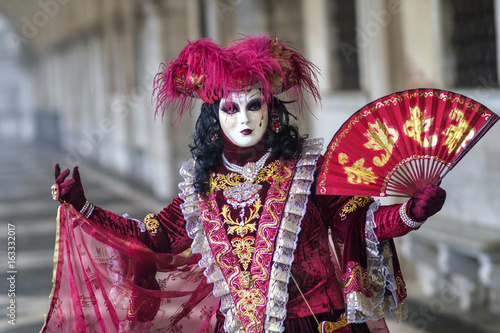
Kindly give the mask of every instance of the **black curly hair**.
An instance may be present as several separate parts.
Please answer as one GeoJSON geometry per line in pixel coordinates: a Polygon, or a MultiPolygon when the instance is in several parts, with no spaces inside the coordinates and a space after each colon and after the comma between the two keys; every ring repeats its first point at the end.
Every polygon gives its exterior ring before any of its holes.
{"type": "MultiPolygon", "coordinates": [[[[219,102],[212,104],[204,103],[201,108],[201,112],[196,123],[193,144],[189,145],[191,154],[196,162],[195,176],[195,180],[194,184],[196,193],[203,194],[207,193],[209,189],[209,185],[208,180],[212,169],[220,160],[223,149],[223,145],[222,134],[218,134],[219,138],[215,140],[210,139],[216,133],[220,133],[219,112],[219,102]]],[[[291,159],[296,155],[303,141],[308,136],[301,136],[296,125],[290,124],[290,117],[296,118],[285,108],[287,103],[275,98],[268,105],[268,110],[273,110],[278,114],[281,127],[280,131],[277,133],[270,129],[271,121],[268,122],[267,128],[264,138],[264,142],[267,147],[271,147],[272,153],[285,159],[291,159]]]]}

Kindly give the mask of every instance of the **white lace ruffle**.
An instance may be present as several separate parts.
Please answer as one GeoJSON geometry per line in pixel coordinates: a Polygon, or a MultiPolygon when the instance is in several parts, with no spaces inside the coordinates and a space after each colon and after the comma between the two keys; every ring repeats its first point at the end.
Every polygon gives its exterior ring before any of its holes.
{"type": "Polygon", "coordinates": [[[286,317],[286,305],[288,301],[288,284],[290,276],[290,271],[294,258],[294,252],[296,248],[299,233],[301,229],[300,225],[306,212],[307,204],[311,186],[314,180],[314,174],[316,169],[317,161],[321,153],[323,143],[323,139],[305,140],[302,150],[302,156],[297,163],[294,178],[288,195],[288,199],[284,209],[279,231],[277,235],[271,270],[270,283],[266,313],[266,320],[264,326],[265,332],[284,332],[283,322],[286,317]]]}
{"type": "Polygon", "coordinates": [[[361,292],[351,292],[346,297],[346,308],[347,318],[349,323],[356,323],[377,320],[390,313],[395,320],[399,322],[403,320],[407,317],[407,305],[405,300],[399,303],[397,301],[397,285],[393,268],[393,253],[389,242],[387,241],[380,243],[375,233],[376,224],[374,220],[374,213],[378,210],[380,203],[376,201],[370,205],[366,217],[365,233],[367,257],[367,271],[369,279],[369,288],[372,293],[372,297],[368,297],[361,292]],[[387,290],[391,294],[386,294],[387,290]]]}
{"type": "Polygon", "coordinates": [[[182,192],[178,195],[185,201],[180,207],[186,220],[186,228],[188,236],[193,239],[191,247],[193,253],[200,253],[202,257],[198,264],[203,270],[208,283],[214,283],[213,296],[221,298],[221,303],[220,310],[225,316],[224,328],[226,332],[244,333],[243,328],[234,308],[234,303],[230,294],[229,287],[224,277],[211,252],[201,218],[199,204],[199,199],[198,195],[194,190],[195,160],[191,159],[183,163],[180,172],[181,176],[186,180],[178,185],[182,192]]]}

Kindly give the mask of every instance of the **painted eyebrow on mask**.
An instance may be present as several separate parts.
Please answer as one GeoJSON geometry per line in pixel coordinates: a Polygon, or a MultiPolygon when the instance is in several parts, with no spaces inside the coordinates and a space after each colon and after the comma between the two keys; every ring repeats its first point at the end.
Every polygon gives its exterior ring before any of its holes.
{"type": "Polygon", "coordinates": [[[249,110],[253,107],[258,106],[258,109],[262,108],[261,107],[261,102],[260,98],[254,98],[248,102],[246,106],[247,110],[249,110]]]}
{"type": "MultiPolygon", "coordinates": [[[[231,114],[239,111],[239,107],[238,103],[233,102],[229,100],[225,100],[220,104],[220,108],[223,112],[231,114]],[[231,108],[226,107],[231,105],[231,108]]],[[[255,91],[252,95],[248,97],[248,101],[246,105],[247,110],[255,105],[256,101],[262,102],[259,96],[255,96],[259,93],[255,91]]]]}
{"type": "Polygon", "coordinates": [[[223,112],[231,114],[239,111],[239,105],[233,102],[227,102],[229,103],[224,102],[219,109],[223,111],[223,112]],[[227,107],[230,106],[232,107],[227,107]]]}

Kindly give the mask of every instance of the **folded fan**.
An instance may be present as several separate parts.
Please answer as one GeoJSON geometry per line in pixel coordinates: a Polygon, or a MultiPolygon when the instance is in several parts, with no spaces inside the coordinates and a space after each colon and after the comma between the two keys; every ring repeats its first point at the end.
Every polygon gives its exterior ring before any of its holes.
{"type": "Polygon", "coordinates": [[[498,120],[498,116],[483,105],[465,96],[452,92],[433,89],[417,89],[394,93],[371,102],[351,116],[334,136],[329,145],[319,172],[317,194],[372,196],[398,196],[409,197],[420,188],[430,183],[438,183],[482,137],[498,120]]]}

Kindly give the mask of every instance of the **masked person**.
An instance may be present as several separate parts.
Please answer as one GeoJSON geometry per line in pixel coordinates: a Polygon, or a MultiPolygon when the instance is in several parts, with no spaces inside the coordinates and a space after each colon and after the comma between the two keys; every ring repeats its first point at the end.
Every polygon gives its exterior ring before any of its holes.
{"type": "Polygon", "coordinates": [[[184,164],[180,172],[184,179],[179,196],[160,213],[150,214],[142,221],[120,216],[87,202],[76,166],[71,179],[66,180],[70,170],[61,172],[56,165],[55,197],[63,202],[60,213],[61,243],[67,244],[58,251],[69,254],[61,262],[51,307],[45,328],[53,332],[64,323],[75,322],[76,326],[135,332],[316,332],[320,330],[342,332],[366,332],[387,330],[383,318],[388,313],[400,321],[406,316],[405,287],[392,239],[419,228],[426,219],[440,210],[445,200],[445,191],[433,184],[421,189],[405,204],[382,206],[370,197],[324,196],[315,194],[316,177],[322,158],[322,139],[305,139],[290,122],[291,115],[278,95],[283,94],[303,108],[305,91],[320,99],[316,84],[316,67],[284,42],[263,36],[242,38],[224,49],[206,38],[189,43],[176,60],[165,65],[155,79],[157,110],[162,115],[167,107],[182,116],[196,97],[203,101],[190,148],[193,158],[184,164]],[[64,287],[75,297],[64,299],[60,292],[64,287]],[[80,249],[76,260],[72,248],[80,249]],[[71,266],[68,261],[79,261],[71,266]]]}

